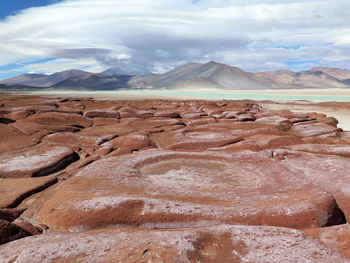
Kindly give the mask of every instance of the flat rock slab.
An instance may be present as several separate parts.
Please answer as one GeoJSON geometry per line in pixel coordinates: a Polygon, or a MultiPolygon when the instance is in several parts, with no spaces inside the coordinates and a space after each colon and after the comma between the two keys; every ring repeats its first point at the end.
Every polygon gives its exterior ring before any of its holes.
{"type": "Polygon", "coordinates": [[[284,117],[278,116],[272,116],[268,117],[263,117],[256,119],[256,122],[259,123],[264,123],[272,125],[277,127],[281,130],[287,131],[288,130],[291,128],[292,124],[290,120],[284,117]]]}
{"type": "Polygon", "coordinates": [[[84,129],[81,131],[76,134],[78,134],[83,136],[95,138],[100,139],[111,139],[117,136],[120,136],[128,134],[132,132],[136,131],[136,129],[125,124],[118,123],[118,124],[109,125],[101,126],[94,126],[84,129]]]}
{"type": "Polygon", "coordinates": [[[302,230],[307,234],[319,239],[320,241],[329,247],[334,249],[336,250],[347,258],[350,259],[350,225],[348,224],[342,224],[344,225],[335,226],[324,228],[313,228],[302,230]]]}
{"type": "Polygon", "coordinates": [[[91,137],[80,135],[76,133],[56,133],[48,135],[41,140],[45,142],[56,145],[63,146],[73,149],[73,150],[77,150],[81,147],[96,147],[100,144],[104,142],[102,138],[91,137]]]}
{"type": "Polygon", "coordinates": [[[174,150],[204,150],[210,148],[223,146],[237,142],[243,138],[232,131],[228,129],[193,128],[189,127],[189,128],[185,128],[174,131],[165,132],[161,133],[155,133],[150,135],[150,138],[154,141],[156,145],[162,148],[168,148],[174,150]]]}
{"type": "Polygon", "coordinates": [[[46,136],[46,134],[54,132],[72,132],[70,133],[76,132],[80,130],[80,128],[74,126],[60,125],[58,122],[56,125],[44,124],[27,120],[28,119],[24,119],[16,122],[10,125],[12,126],[19,130],[23,133],[27,135],[31,135],[40,134],[44,132],[46,136]]]}
{"type": "Polygon", "coordinates": [[[271,160],[263,153],[245,151],[229,154],[211,152],[199,153],[178,152],[157,150],[147,150],[137,153],[116,157],[105,158],[93,163],[59,186],[50,198],[38,208],[38,214],[36,220],[52,228],[58,228],[68,231],[80,231],[93,228],[127,226],[166,228],[211,225],[220,223],[260,225],[273,225],[299,228],[312,227],[340,223],[342,219],[340,212],[332,196],[307,182],[277,163],[271,160]]]}
{"type": "MultiPolygon", "coordinates": [[[[344,213],[347,219],[350,220],[350,159],[348,158],[336,155],[347,155],[347,148],[341,147],[334,147],[328,146],[328,150],[324,149],[327,147],[320,147],[319,145],[315,145],[314,151],[318,150],[322,153],[332,153],[331,155],[325,154],[319,154],[297,151],[293,151],[275,150],[274,153],[276,159],[280,161],[280,163],[291,170],[296,174],[305,178],[315,185],[332,194],[335,198],[340,208],[344,213]]],[[[312,151],[312,147],[311,145],[308,151],[312,151]]]]}
{"type": "Polygon", "coordinates": [[[323,262],[342,263],[350,262],[337,252],[327,247],[316,239],[306,235],[297,230],[276,227],[220,225],[212,227],[190,229],[168,230],[152,230],[116,229],[110,230],[104,229],[82,233],[69,234],[57,233],[39,235],[18,240],[0,247],[0,261],[4,263],[14,262],[18,263],[31,262],[51,263],[68,262],[94,262],[98,263],[107,262],[175,262],[183,263],[194,262],[257,262],[266,263],[323,262]]]}
{"type": "Polygon", "coordinates": [[[258,148],[259,149],[264,150],[262,149],[274,148],[278,148],[278,147],[291,145],[298,144],[302,144],[303,142],[299,137],[295,136],[289,136],[285,134],[283,136],[279,135],[267,134],[256,134],[245,138],[245,141],[254,143],[258,148]]]}
{"type": "Polygon", "coordinates": [[[309,122],[311,123],[304,123],[294,124],[288,132],[294,135],[296,135],[302,137],[306,137],[317,136],[335,133],[342,131],[342,129],[327,124],[315,122],[313,123],[309,122]]]}
{"type": "Polygon", "coordinates": [[[8,152],[13,150],[31,146],[39,142],[37,141],[39,140],[30,137],[22,133],[22,132],[15,128],[9,125],[1,124],[0,122],[0,154],[3,153],[8,152]]]}
{"type": "Polygon", "coordinates": [[[293,145],[289,147],[288,148],[293,150],[306,152],[319,154],[334,155],[346,157],[350,157],[350,145],[335,145],[323,144],[315,143],[311,144],[303,143],[305,144],[293,145]]]}
{"type": "Polygon", "coordinates": [[[35,146],[14,151],[7,153],[0,154],[0,178],[31,177],[44,176],[64,168],[77,158],[75,153],[70,149],[66,147],[57,147],[44,143],[42,143],[35,146]]]}
{"type": "Polygon", "coordinates": [[[119,112],[111,110],[100,110],[96,109],[98,110],[91,110],[84,112],[84,116],[90,118],[120,118],[120,116],[119,112]]]}
{"type": "Polygon", "coordinates": [[[67,113],[57,112],[45,112],[34,114],[24,119],[18,121],[12,125],[23,132],[23,133],[28,135],[32,135],[41,131],[46,130],[50,132],[74,132],[79,131],[80,128],[84,128],[92,126],[93,122],[89,119],[82,116],[78,114],[67,113]]]}
{"type": "Polygon", "coordinates": [[[145,133],[139,132],[137,133],[133,133],[119,137],[118,137],[107,142],[101,145],[102,147],[106,147],[115,150],[112,154],[115,155],[129,153],[140,150],[145,147],[149,148],[153,148],[153,146],[152,142],[149,137],[145,133]]]}
{"type": "Polygon", "coordinates": [[[29,178],[14,178],[0,179],[0,197],[1,195],[0,204],[0,208],[4,208],[15,207],[20,201],[29,196],[44,189],[53,184],[57,182],[57,178],[50,176],[45,177],[29,178]]]}
{"type": "Polygon", "coordinates": [[[42,124],[51,125],[64,125],[71,126],[76,125],[84,127],[88,127],[92,125],[92,121],[78,114],[72,114],[57,112],[45,112],[43,113],[38,113],[30,116],[25,119],[26,121],[30,122],[34,122],[42,124]]]}
{"type": "Polygon", "coordinates": [[[167,118],[150,118],[146,120],[138,118],[127,118],[121,120],[121,124],[127,125],[129,127],[135,130],[142,131],[151,132],[155,131],[162,130],[163,127],[167,127],[182,124],[181,119],[167,118]]]}

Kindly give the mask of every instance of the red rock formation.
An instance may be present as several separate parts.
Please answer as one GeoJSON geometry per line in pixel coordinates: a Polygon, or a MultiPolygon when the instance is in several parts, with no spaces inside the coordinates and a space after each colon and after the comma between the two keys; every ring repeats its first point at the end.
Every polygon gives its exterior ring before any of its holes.
{"type": "Polygon", "coordinates": [[[44,189],[53,184],[57,182],[57,177],[48,176],[47,177],[29,178],[9,178],[0,180],[0,191],[1,193],[0,208],[7,208],[16,207],[22,200],[31,195],[44,189]]]}
{"type": "Polygon", "coordinates": [[[9,152],[16,149],[20,149],[26,147],[32,146],[39,142],[39,140],[35,138],[32,138],[24,134],[17,129],[9,125],[3,124],[0,123],[0,154],[2,153],[9,152]]]}
{"type": "Polygon", "coordinates": [[[17,177],[29,177],[44,176],[48,174],[53,173],[61,169],[66,166],[71,162],[75,161],[76,157],[73,151],[66,147],[55,147],[42,143],[30,148],[26,148],[14,151],[8,153],[4,153],[0,155],[0,178],[17,177]]]}
{"type": "MultiPolygon", "coordinates": [[[[349,262],[338,253],[350,258],[346,220],[350,218],[349,180],[350,134],[337,127],[337,119],[316,112],[297,113],[286,110],[266,110],[254,101],[173,101],[159,100],[137,101],[102,101],[78,98],[54,99],[40,97],[2,94],[0,98],[0,242],[5,244],[0,246],[0,262],[178,262],[349,262]],[[292,228],[303,229],[316,240],[292,228]],[[42,235],[22,238],[43,233],[42,235]]],[[[350,108],[350,103],[329,103],[325,105],[345,110],[350,108]]]]}
{"type": "Polygon", "coordinates": [[[323,243],[329,247],[334,249],[345,256],[345,257],[350,258],[350,226],[349,224],[345,224],[343,225],[335,226],[324,228],[315,228],[305,229],[304,232],[316,238],[317,238],[323,243]]]}
{"type": "Polygon", "coordinates": [[[284,228],[257,226],[240,226],[223,225],[204,228],[162,230],[104,229],[72,234],[54,233],[25,238],[0,247],[0,262],[11,262],[15,260],[19,262],[125,262],[177,262],[181,263],[190,262],[296,262],[343,263],[347,261],[344,257],[315,239],[311,238],[296,230],[284,228]]]}
{"type": "Polygon", "coordinates": [[[233,155],[221,154],[212,152],[202,153],[193,153],[150,150],[129,155],[102,159],[87,167],[60,186],[52,196],[40,207],[37,220],[53,228],[59,228],[64,230],[87,229],[112,225],[127,226],[168,227],[208,225],[220,223],[263,225],[274,225],[301,228],[313,226],[322,226],[339,223],[340,213],[334,200],[329,194],[309,184],[282,166],[268,159],[265,154],[250,152],[238,152],[233,155]]]}

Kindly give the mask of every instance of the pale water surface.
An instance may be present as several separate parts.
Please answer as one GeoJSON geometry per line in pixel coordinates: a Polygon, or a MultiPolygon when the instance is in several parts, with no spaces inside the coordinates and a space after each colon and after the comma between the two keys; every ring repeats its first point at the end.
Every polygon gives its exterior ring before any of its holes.
{"type": "Polygon", "coordinates": [[[162,96],[167,97],[167,96],[184,98],[191,99],[241,99],[264,100],[307,100],[316,102],[335,101],[350,101],[350,96],[345,95],[318,95],[315,89],[315,95],[305,94],[265,94],[249,92],[250,93],[244,93],[224,91],[223,92],[209,91],[205,91],[201,90],[197,91],[187,91],[151,90],[145,90],[133,91],[123,90],[121,91],[48,91],[30,92],[35,94],[50,95],[68,95],[77,96],[81,95],[94,97],[94,95],[98,95],[103,96],[108,98],[110,95],[110,99],[118,99],[118,95],[147,95],[148,97],[153,96],[162,96]]]}

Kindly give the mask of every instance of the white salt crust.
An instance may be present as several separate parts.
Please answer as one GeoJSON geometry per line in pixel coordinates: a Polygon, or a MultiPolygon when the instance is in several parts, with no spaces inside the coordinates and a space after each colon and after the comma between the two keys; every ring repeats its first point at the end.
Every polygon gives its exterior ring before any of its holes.
{"type": "Polygon", "coordinates": [[[14,157],[10,154],[6,154],[1,156],[0,165],[0,171],[6,172],[21,171],[28,171],[33,170],[33,167],[38,168],[47,167],[49,163],[57,161],[57,157],[64,155],[71,152],[71,150],[65,147],[53,147],[55,148],[50,148],[39,153],[36,149],[26,151],[22,150],[18,153],[20,154],[14,157]]]}
{"type": "Polygon", "coordinates": [[[102,258],[105,249],[114,245],[116,241],[112,237],[111,235],[105,234],[96,235],[96,236],[83,234],[73,235],[53,234],[55,235],[43,235],[35,236],[9,243],[9,246],[4,247],[0,247],[0,262],[5,263],[32,263],[36,262],[45,263],[50,263],[56,259],[73,258],[78,257],[75,262],[108,262],[108,260],[102,258]],[[31,245],[32,244],[40,244],[39,246],[31,245]],[[10,251],[6,249],[10,246],[10,251]],[[18,244],[24,244],[21,246],[18,244]]]}
{"type": "Polygon", "coordinates": [[[158,258],[169,251],[174,251],[178,262],[191,262],[188,256],[188,252],[202,253],[203,256],[214,256],[216,261],[220,259],[221,254],[207,254],[206,247],[213,245],[204,243],[200,250],[194,245],[201,240],[202,235],[210,236],[212,240],[220,246],[220,236],[228,234],[233,249],[231,253],[233,259],[240,258],[240,262],[258,263],[293,263],[298,262],[303,263],[307,262],[330,263],[345,263],[350,261],[317,240],[305,235],[300,231],[292,229],[276,227],[256,226],[223,225],[203,228],[171,230],[146,230],[130,231],[122,230],[114,232],[107,230],[91,233],[71,234],[45,234],[22,239],[0,246],[0,263],[30,263],[35,262],[48,263],[57,260],[63,261],[69,259],[75,262],[123,262],[120,255],[135,254],[142,256],[142,251],[148,247],[153,259],[158,258]]]}

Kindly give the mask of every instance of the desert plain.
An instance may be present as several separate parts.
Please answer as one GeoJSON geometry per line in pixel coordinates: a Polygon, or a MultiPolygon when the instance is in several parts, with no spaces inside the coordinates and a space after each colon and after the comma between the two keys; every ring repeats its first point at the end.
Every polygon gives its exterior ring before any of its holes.
{"type": "Polygon", "coordinates": [[[269,101],[239,100],[215,100],[161,97],[154,99],[124,95],[91,98],[82,94],[21,95],[3,93],[0,100],[0,262],[253,262],[350,262],[350,227],[347,222],[350,217],[350,102],[269,101]]]}

